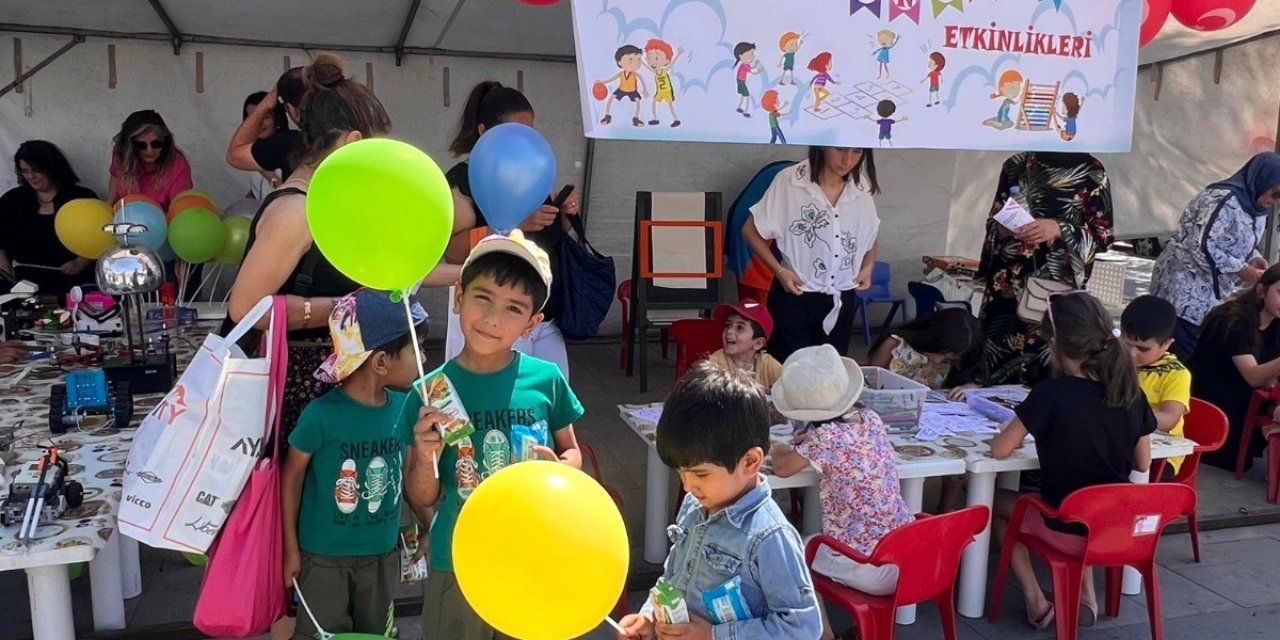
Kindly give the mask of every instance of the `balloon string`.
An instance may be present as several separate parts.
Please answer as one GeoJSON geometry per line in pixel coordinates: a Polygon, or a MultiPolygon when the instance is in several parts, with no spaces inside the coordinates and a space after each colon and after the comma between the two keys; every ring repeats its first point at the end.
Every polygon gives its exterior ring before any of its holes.
{"type": "Polygon", "coordinates": [[[607,616],[603,619],[620,634],[624,636],[627,635],[624,629],[623,629],[617,621],[613,620],[611,616],[607,616]]]}
{"type": "MultiPolygon", "coordinates": [[[[409,301],[411,295],[406,291],[400,295],[406,314],[415,355],[415,362],[417,366],[420,382],[425,376],[422,355],[409,301]]],[[[425,384],[416,384],[424,406],[428,402],[425,384]]],[[[438,456],[433,452],[432,466],[434,478],[439,479],[438,456]]]]}

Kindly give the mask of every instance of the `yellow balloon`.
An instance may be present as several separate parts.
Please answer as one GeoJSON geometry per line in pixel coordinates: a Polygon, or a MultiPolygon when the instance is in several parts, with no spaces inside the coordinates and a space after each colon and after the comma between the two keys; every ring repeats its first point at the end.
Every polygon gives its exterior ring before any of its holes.
{"type": "Polygon", "coordinates": [[[86,198],[69,201],[57,211],[54,222],[56,235],[68,250],[83,258],[96,260],[108,249],[117,244],[116,238],[102,230],[103,226],[111,223],[113,219],[113,212],[110,205],[100,200],[86,198]]]}
{"type": "Polygon", "coordinates": [[[629,546],[623,518],[608,493],[591,476],[558,462],[529,461],[508,466],[481,483],[463,505],[454,530],[452,553],[457,580],[468,603],[480,617],[503,634],[524,640],[566,640],[587,634],[602,623],[623,591],[629,565],[629,546]]]}

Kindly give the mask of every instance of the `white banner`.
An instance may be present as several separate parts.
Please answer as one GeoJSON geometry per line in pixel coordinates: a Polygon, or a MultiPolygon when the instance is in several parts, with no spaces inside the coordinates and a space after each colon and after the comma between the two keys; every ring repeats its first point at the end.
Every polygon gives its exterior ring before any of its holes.
{"type": "Polygon", "coordinates": [[[605,139],[811,144],[829,146],[1123,152],[1130,149],[1142,0],[572,0],[585,135],[605,139]]]}

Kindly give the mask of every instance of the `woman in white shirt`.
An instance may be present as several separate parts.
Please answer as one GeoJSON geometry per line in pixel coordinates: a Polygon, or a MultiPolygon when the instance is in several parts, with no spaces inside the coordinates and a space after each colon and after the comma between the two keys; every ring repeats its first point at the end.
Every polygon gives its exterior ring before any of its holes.
{"type": "Polygon", "coordinates": [[[879,220],[872,195],[879,193],[872,149],[810,146],[807,159],[778,173],[764,197],[754,206],[742,232],[753,252],[776,274],[767,299],[767,307],[776,324],[768,346],[771,354],[781,361],[800,348],[829,343],[844,354],[849,344],[857,291],[869,288],[876,254],[879,220]],[[775,241],[778,258],[768,241],[775,241]]]}

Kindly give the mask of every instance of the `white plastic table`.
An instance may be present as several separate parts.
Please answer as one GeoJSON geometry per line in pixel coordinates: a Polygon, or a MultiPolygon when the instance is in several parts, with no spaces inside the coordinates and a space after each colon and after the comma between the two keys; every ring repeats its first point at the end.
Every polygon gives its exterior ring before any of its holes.
{"type": "MultiPolygon", "coordinates": [[[[127,583],[136,582],[136,572],[126,572],[122,560],[122,537],[116,529],[116,515],[121,497],[121,481],[133,432],[110,429],[95,435],[72,433],[53,437],[60,447],[60,456],[68,461],[72,478],[84,485],[85,497],[82,505],[68,511],[56,522],[37,528],[29,547],[16,540],[18,526],[0,527],[0,571],[24,570],[27,575],[34,640],[72,640],[75,636],[68,565],[89,561],[94,627],[98,631],[123,629],[125,625],[124,601],[127,583]]],[[[30,444],[17,450],[18,460],[7,467],[10,480],[25,467],[33,464],[39,454],[34,445],[48,440],[34,434],[22,440],[30,444]]]]}
{"type": "MultiPolygon", "coordinates": [[[[625,423],[648,444],[644,536],[644,559],[659,565],[665,560],[668,550],[666,530],[670,514],[668,506],[670,470],[659,458],[656,447],[656,423],[631,415],[637,409],[660,408],[663,403],[619,405],[620,415],[625,423]]],[[[944,443],[928,443],[916,441],[908,434],[890,432],[890,440],[895,449],[895,463],[904,499],[913,514],[922,510],[923,487],[925,478],[962,474],[965,470],[964,453],[944,443]]],[[[818,475],[811,467],[787,479],[773,475],[770,463],[767,459],[762,471],[772,489],[803,489],[802,534],[821,533],[821,503],[819,498],[818,475]]],[[[910,625],[915,620],[915,606],[899,608],[897,622],[910,625]]],[[[789,439],[774,436],[776,442],[789,443],[789,439]]]]}

